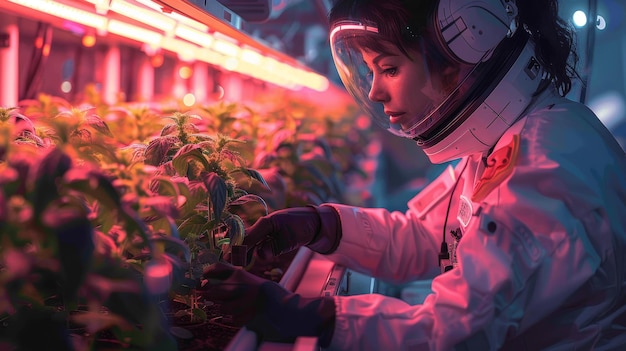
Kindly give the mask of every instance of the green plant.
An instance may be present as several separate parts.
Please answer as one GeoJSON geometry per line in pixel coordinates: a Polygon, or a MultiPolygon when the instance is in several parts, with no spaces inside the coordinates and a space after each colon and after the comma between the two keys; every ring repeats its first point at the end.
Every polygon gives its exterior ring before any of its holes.
{"type": "Polygon", "coordinates": [[[0,319],[4,322],[0,334],[0,343],[21,349],[97,349],[105,341],[139,349],[169,350],[176,347],[166,328],[167,323],[152,296],[169,288],[172,266],[179,265],[190,255],[183,241],[157,234],[139,217],[136,197],[101,165],[115,157],[115,152],[98,152],[102,147],[91,138],[94,132],[107,130],[103,122],[87,111],[71,109],[45,122],[42,116],[38,121],[53,126],[52,144],[37,142],[33,121],[11,109],[0,109],[0,130],[4,136],[0,161],[0,252],[3,259],[0,263],[0,319]],[[158,266],[168,269],[165,281],[156,281],[154,276],[145,273],[158,266]],[[29,333],[35,330],[40,331],[40,337],[32,338],[29,333]]]}
{"type": "Polygon", "coordinates": [[[108,109],[107,121],[111,127],[112,131],[116,136],[116,140],[120,143],[125,145],[142,142],[148,140],[160,131],[163,126],[161,117],[161,112],[144,104],[128,104],[113,106],[108,109]]]}
{"type": "Polygon", "coordinates": [[[19,107],[0,108],[0,159],[2,158],[9,148],[12,143],[21,144],[21,143],[32,144],[38,146],[43,146],[44,143],[42,139],[37,136],[34,124],[29,118],[19,113],[19,107]]]}
{"type": "Polygon", "coordinates": [[[306,113],[316,108],[302,102],[278,109],[269,114],[274,119],[274,128],[271,138],[259,143],[253,167],[266,175],[279,176],[283,178],[286,184],[285,207],[291,207],[328,202],[350,203],[346,195],[347,189],[356,177],[363,179],[367,176],[358,163],[365,157],[365,147],[370,140],[369,124],[355,123],[359,118],[358,110],[347,109],[339,116],[318,115],[313,117],[306,113]]]}
{"type": "Polygon", "coordinates": [[[30,119],[37,120],[43,118],[49,118],[58,115],[62,109],[71,109],[72,104],[66,100],[60,97],[54,96],[47,94],[41,93],[37,95],[37,99],[25,100],[20,101],[20,108],[25,115],[29,116],[30,119]]]}
{"type": "Polygon", "coordinates": [[[242,244],[246,224],[242,216],[250,222],[252,216],[267,214],[267,209],[262,199],[258,197],[252,197],[239,185],[253,183],[266,187],[262,176],[253,170],[248,168],[244,159],[229,146],[243,142],[220,134],[214,136],[198,133],[199,129],[193,122],[201,121],[202,117],[189,113],[176,112],[163,118],[172,121],[161,129],[161,133],[146,144],[133,144],[127,148],[140,160],[147,165],[154,166],[156,170],[149,181],[149,190],[153,195],[151,203],[161,205],[143,213],[143,217],[154,229],[166,231],[171,227],[188,246],[190,251],[190,262],[184,276],[179,277],[174,287],[175,299],[190,305],[189,315],[195,318],[201,318],[202,314],[195,291],[204,266],[222,260],[230,251],[232,246],[242,244]],[[162,218],[176,218],[173,223],[167,222],[162,218]],[[176,206],[171,207],[171,199],[177,199],[176,206]],[[169,209],[166,217],[162,216],[165,207],[169,209]]]}
{"type": "Polygon", "coordinates": [[[77,166],[61,148],[54,148],[42,154],[31,151],[10,155],[2,165],[0,204],[2,211],[0,230],[2,234],[2,255],[1,294],[5,303],[0,311],[5,328],[1,339],[20,348],[25,347],[71,349],[68,344],[70,330],[79,326],[86,332],[73,335],[80,337],[79,343],[93,347],[98,333],[109,329],[114,335],[116,340],[141,349],[158,349],[172,343],[164,329],[158,308],[151,303],[142,279],[117,249],[116,239],[100,229],[97,212],[107,212],[124,231],[126,237],[117,239],[151,256],[154,252],[153,243],[144,225],[119,197],[111,181],[96,169],[86,166],[77,166]],[[19,329],[31,330],[45,330],[44,336],[34,339],[19,329]],[[107,313],[102,313],[101,307],[106,308],[107,313]]]}
{"type": "MultiPolygon", "coordinates": [[[[164,301],[179,302],[188,307],[177,312],[190,321],[204,321],[207,304],[196,291],[204,266],[228,257],[233,247],[241,243],[247,227],[271,210],[325,201],[341,201],[351,169],[350,158],[361,154],[366,133],[346,119],[307,115],[317,107],[282,99],[273,109],[254,109],[238,104],[221,103],[186,111],[149,108],[131,104],[107,106],[96,96],[88,95],[88,103],[73,107],[65,100],[41,94],[36,100],[22,102],[26,117],[16,108],[0,109],[0,233],[0,251],[6,259],[1,262],[0,281],[5,284],[0,298],[1,318],[11,326],[28,325],[32,330],[44,319],[46,328],[77,335],[75,349],[98,349],[105,333],[123,346],[144,349],[167,349],[172,346],[165,324],[170,321],[163,315],[164,301]],[[67,246],[57,233],[64,231],[89,233],[77,236],[84,241],[67,246]],[[87,264],[75,264],[83,258],[87,264]]],[[[285,262],[251,262],[246,268],[257,274],[280,278],[280,269],[288,266],[288,256],[285,262]]],[[[16,346],[31,340],[0,330],[0,340],[16,346]]]]}

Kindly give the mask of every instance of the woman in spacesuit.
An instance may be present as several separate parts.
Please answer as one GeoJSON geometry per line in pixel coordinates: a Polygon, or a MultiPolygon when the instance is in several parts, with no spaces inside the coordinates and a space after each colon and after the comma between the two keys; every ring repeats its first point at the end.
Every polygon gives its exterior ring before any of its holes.
{"type": "Polygon", "coordinates": [[[204,275],[213,282],[204,289],[207,297],[225,302],[223,307],[263,337],[317,336],[321,346],[339,350],[475,350],[618,349],[626,344],[626,156],[614,138],[586,106],[563,97],[571,90],[576,56],[571,32],[557,14],[557,0],[432,0],[338,0],[330,14],[330,41],[335,62],[345,87],[375,121],[396,135],[413,139],[434,164],[458,160],[408,203],[407,213],[334,204],[279,210],[262,218],[248,230],[245,243],[259,255],[279,255],[304,245],[353,270],[396,283],[432,278],[432,293],[419,305],[410,305],[400,299],[376,294],[304,298],[270,282],[224,264],[211,265],[204,275]]]}

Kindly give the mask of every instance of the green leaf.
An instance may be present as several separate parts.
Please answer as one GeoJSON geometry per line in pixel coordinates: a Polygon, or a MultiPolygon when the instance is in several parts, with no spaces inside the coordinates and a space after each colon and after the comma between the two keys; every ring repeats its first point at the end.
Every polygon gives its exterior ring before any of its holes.
{"type": "Polygon", "coordinates": [[[85,117],[85,121],[88,125],[92,127],[97,131],[109,137],[113,137],[113,136],[106,122],[99,117],[95,115],[90,115],[85,117]]]}
{"type": "Polygon", "coordinates": [[[51,231],[58,244],[58,254],[61,267],[62,282],[61,286],[63,294],[67,301],[74,302],[78,295],[78,289],[82,284],[89,270],[92,260],[92,255],[95,247],[94,240],[94,231],[83,210],[69,207],[65,208],[55,208],[51,207],[44,212],[42,221],[51,231]]]}
{"type": "Polygon", "coordinates": [[[204,169],[208,169],[209,165],[202,152],[202,149],[198,145],[192,144],[188,144],[180,148],[172,160],[172,164],[177,173],[181,175],[187,175],[187,171],[191,162],[198,162],[202,165],[204,169]]]}
{"type": "Polygon", "coordinates": [[[198,141],[196,143],[204,148],[206,147],[205,143],[212,143],[214,142],[214,138],[205,134],[193,133],[194,134],[190,134],[190,136],[195,138],[198,141]]]}
{"type": "Polygon", "coordinates": [[[178,213],[175,202],[177,199],[176,197],[166,196],[153,196],[142,199],[142,203],[154,211],[158,215],[161,217],[175,217],[178,213]]]}
{"type": "Polygon", "coordinates": [[[27,189],[28,175],[31,170],[33,170],[39,160],[29,157],[25,154],[12,156],[7,162],[8,166],[7,168],[2,168],[0,175],[0,184],[5,195],[9,198],[14,195],[24,195],[27,189]]]}
{"type": "Polygon", "coordinates": [[[174,134],[177,132],[178,128],[176,124],[174,122],[163,127],[161,131],[161,136],[165,136],[169,135],[174,134]]]}
{"type": "Polygon", "coordinates": [[[268,184],[263,176],[260,172],[256,170],[251,168],[247,168],[246,170],[250,177],[260,182],[269,190],[271,190],[268,184]]]}
{"type": "Polygon", "coordinates": [[[182,238],[186,238],[190,234],[198,236],[206,231],[208,227],[208,223],[207,219],[203,216],[198,214],[190,217],[184,220],[178,227],[179,234],[182,238]]]}
{"type": "Polygon", "coordinates": [[[96,219],[96,224],[97,222],[98,229],[105,233],[109,233],[114,226],[117,222],[117,216],[113,216],[110,211],[102,208],[98,208],[98,215],[96,219]]]}
{"type": "Polygon", "coordinates": [[[224,209],[226,205],[227,195],[227,186],[225,181],[221,178],[214,172],[202,172],[201,177],[209,193],[209,197],[211,205],[212,211],[212,217],[219,220],[224,209]]]}
{"type": "Polygon", "coordinates": [[[240,197],[228,204],[228,211],[237,215],[242,219],[246,226],[252,226],[259,218],[268,214],[268,207],[265,201],[260,196],[253,194],[248,194],[240,197]]]}
{"type": "Polygon", "coordinates": [[[58,148],[54,148],[42,159],[36,172],[35,179],[34,196],[33,205],[36,218],[38,218],[47,205],[59,196],[57,188],[57,179],[63,176],[72,166],[72,161],[70,157],[58,148]]]}
{"type": "Polygon", "coordinates": [[[191,255],[189,247],[183,240],[170,236],[154,235],[150,238],[153,243],[164,244],[165,252],[170,253],[174,255],[174,257],[183,257],[186,263],[191,260],[191,255]]]}
{"type": "Polygon", "coordinates": [[[192,134],[197,133],[200,131],[198,127],[194,124],[188,123],[183,126],[183,130],[187,133],[192,134]]]}
{"type": "Polygon", "coordinates": [[[314,139],[314,144],[320,147],[323,151],[323,153],[326,159],[331,160],[333,159],[333,153],[331,148],[327,139],[323,137],[318,137],[314,139]]]}
{"type": "Polygon", "coordinates": [[[121,205],[121,199],[116,189],[113,185],[109,178],[95,170],[77,169],[71,169],[66,175],[67,187],[80,192],[91,197],[99,203],[99,205],[109,210],[117,210],[121,205]]]}
{"type": "Polygon", "coordinates": [[[172,224],[171,220],[167,217],[159,216],[155,216],[149,223],[153,233],[159,233],[167,235],[177,235],[178,232],[172,232],[173,226],[175,230],[175,228],[172,224]]]}
{"type": "Polygon", "coordinates": [[[263,191],[271,191],[270,187],[260,172],[254,169],[248,168],[239,168],[230,172],[229,175],[233,178],[235,183],[237,186],[245,189],[249,192],[256,193],[263,191]]]}
{"type": "Polygon", "coordinates": [[[75,142],[78,142],[78,144],[92,144],[92,136],[90,131],[84,128],[80,128],[82,129],[77,129],[72,132],[71,136],[75,142]]]}
{"type": "Polygon", "coordinates": [[[192,311],[193,316],[198,320],[205,321],[207,320],[207,315],[205,311],[199,308],[193,308],[192,311]]]}
{"type": "Polygon", "coordinates": [[[245,233],[245,226],[243,220],[237,215],[233,214],[224,219],[224,223],[225,223],[228,229],[227,237],[228,235],[231,245],[241,245],[243,241],[245,233]]]}
{"type": "Polygon", "coordinates": [[[181,195],[185,197],[186,201],[180,209],[182,217],[186,217],[188,214],[193,213],[197,205],[201,203],[206,202],[207,198],[207,190],[203,182],[197,181],[190,181],[186,186],[182,186],[186,184],[180,184],[179,189],[181,195]]]}
{"type": "Polygon", "coordinates": [[[143,245],[148,246],[151,251],[152,249],[148,236],[148,230],[145,223],[138,217],[137,213],[133,211],[130,207],[126,205],[122,205],[120,214],[124,229],[130,239],[135,235],[137,235],[142,239],[143,245]]]}
{"type": "Polygon", "coordinates": [[[148,145],[145,151],[144,156],[145,163],[149,165],[158,166],[167,161],[166,157],[172,147],[176,145],[178,139],[171,137],[163,137],[152,140],[148,145]]]}
{"type": "Polygon", "coordinates": [[[156,190],[159,194],[174,197],[175,200],[179,195],[179,189],[175,182],[171,181],[171,177],[157,176],[153,176],[151,181],[155,182],[159,185],[156,188],[156,190]]]}
{"type": "Polygon", "coordinates": [[[220,156],[224,159],[229,160],[234,164],[240,166],[246,163],[245,162],[239,153],[235,151],[227,149],[222,149],[220,156]]]}
{"type": "Polygon", "coordinates": [[[216,245],[218,248],[224,246],[222,245],[226,245],[230,244],[231,241],[230,238],[226,237],[224,238],[222,238],[217,241],[216,245]]]}

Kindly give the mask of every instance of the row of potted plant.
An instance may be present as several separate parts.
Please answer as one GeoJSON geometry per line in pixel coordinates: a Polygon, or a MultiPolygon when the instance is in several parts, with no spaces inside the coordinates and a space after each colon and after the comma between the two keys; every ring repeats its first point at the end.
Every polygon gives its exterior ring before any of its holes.
{"type": "MultiPolygon", "coordinates": [[[[256,109],[242,104],[221,102],[191,107],[149,104],[119,104],[112,107],[101,102],[96,94],[87,95],[88,99],[74,106],[61,98],[42,94],[36,100],[22,101],[18,107],[0,108],[0,319],[0,345],[20,349],[101,349],[115,347],[148,350],[171,350],[180,348],[181,329],[172,329],[173,316],[187,316],[189,320],[206,320],[209,301],[203,301],[196,292],[204,266],[219,261],[243,240],[245,228],[267,213],[281,208],[332,201],[344,201],[352,180],[367,175],[358,166],[368,137],[367,125],[358,127],[356,110],[347,109],[343,116],[308,117],[319,110],[300,101],[284,101],[274,106],[267,102],[256,109]],[[172,301],[183,307],[172,313],[172,301]]],[[[251,262],[246,268],[269,279],[278,279],[289,262],[251,262]]]]}

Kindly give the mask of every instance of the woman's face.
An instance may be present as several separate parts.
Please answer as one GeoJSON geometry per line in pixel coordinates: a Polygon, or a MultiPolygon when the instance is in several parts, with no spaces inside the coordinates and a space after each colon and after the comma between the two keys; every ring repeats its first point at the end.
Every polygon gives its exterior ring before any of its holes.
{"type": "Polygon", "coordinates": [[[393,45],[388,45],[384,53],[367,50],[360,51],[370,72],[371,88],[368,97],[371,101],[383,104],[385,113],[389,118],[389,123],[401,126],[405,131],[414,127],[425,118],[425,114],[431,111],[432,106],[441,103],[446,96],[441,88],[437,72],[428,71],[428,65],[419,53],[411,52],[409,58],[393,45]]]}

